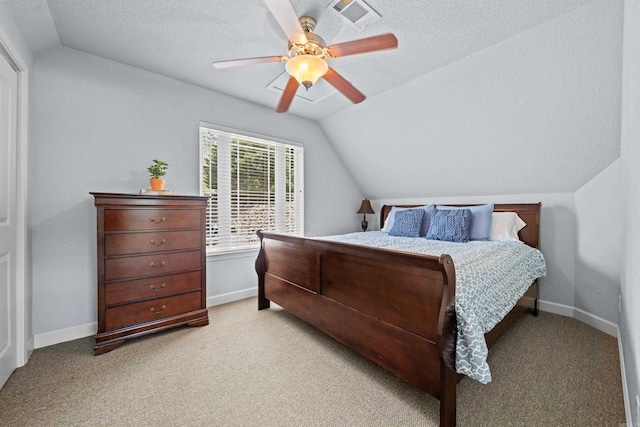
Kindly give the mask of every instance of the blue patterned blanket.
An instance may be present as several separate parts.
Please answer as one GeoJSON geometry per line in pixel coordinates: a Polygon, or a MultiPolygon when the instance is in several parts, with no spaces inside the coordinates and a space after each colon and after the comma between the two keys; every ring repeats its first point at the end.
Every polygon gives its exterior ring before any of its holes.
{"type": "Polygon", "coordinates": [[[484,383],[491,382],[491,374],[487,361],[488,349],[483,335],[492,329],[512,309],[534,280],[546,275],[546,266],[542,253],[538,250],[520,242],[478,241],[471,241],[467,243],[457,243],[429,240],[422,238],[394,237],[383,232],[375,231],[333,236],[326,236],[319,239],[431,255],[449,254],[454,262],[456,273],[456,285],[455,306],[457,322],[456,371],[484,383]]]}

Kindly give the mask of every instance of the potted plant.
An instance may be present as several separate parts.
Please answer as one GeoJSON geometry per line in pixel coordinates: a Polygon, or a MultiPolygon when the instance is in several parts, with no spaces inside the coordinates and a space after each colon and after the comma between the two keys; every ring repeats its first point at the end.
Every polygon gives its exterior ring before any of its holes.
{"type": "Polygon", "coordinates": [[[165,175],[168,168],[169,164],[158,159],[153,159],[154,163],[147,168],[148,172],[149,172],[151,189],[154,190],[162,190],[164,187],[165,180],[160,177],[165,175]]]}

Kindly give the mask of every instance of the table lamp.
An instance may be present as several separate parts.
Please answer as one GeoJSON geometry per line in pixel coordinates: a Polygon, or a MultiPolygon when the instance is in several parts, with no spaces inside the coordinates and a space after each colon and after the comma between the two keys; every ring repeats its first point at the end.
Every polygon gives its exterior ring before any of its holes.
{"type": "Polygon", "coordinates": [[[361,223],[362,229],[363,231],[367,231],[368,223],[366,219],[366,214],[373,214],[375,213],[372,208],[370,201],[368,199],[364,199],[361,204],[360,209],[356,212],[359,214],[364,214],[363,219],[361,223]]]}

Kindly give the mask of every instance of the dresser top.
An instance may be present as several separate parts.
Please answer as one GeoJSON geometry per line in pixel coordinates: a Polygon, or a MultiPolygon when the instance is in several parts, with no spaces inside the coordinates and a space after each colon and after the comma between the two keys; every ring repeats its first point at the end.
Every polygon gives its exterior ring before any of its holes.
{"type": "Polygon", "coordinates": [[[91,192],[89,193],[95,197],[95,206],[114,205],[164,205],[198,203],[206,202],[207,196],[179,195],[159,195],[137,194],[113,193],[91,192]]]}

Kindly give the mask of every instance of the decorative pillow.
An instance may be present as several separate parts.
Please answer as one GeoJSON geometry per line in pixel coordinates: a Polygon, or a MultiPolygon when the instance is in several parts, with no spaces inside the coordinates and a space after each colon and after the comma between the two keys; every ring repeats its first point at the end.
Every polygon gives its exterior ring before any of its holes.
{"type": "Polygon", "coordinates": [[[430,223],[431,215],[434,209],[434,205],[432,204],[411,208],[400,208],[393,206],[386,219],[383,227],[380,231],[390,232],[393,226],[395,219],[396,213],[407,210],[412,209],[422,209],[425,211],[425,215],[423,216],[421,228],[420,233],[420,237],[425,237],[428,230],[430,223]]]}
{"type": "Polygon", "coordinates": [[[472,212],[468,209],[442,209],[436,208],[431,218],[430,227],[426,236],[426,239],[465,243],[469,241],[469,234],[472,217],[472,212]]]}
{"type": "Polygon", "coordinates": [[[442,209],[466,209],[470,210],[472,215],[470,231],[470,240],[489,240],[491,233],[492,215],[494,203],[476,206],[460,207],[438,205],[437,208],[442,209]]]}
{"type": "Polygon", "coordinates": [[[520,241],[518,234],[519,231],[527,225],[515,212],[494,212],[493,214],[490,239],[496,241],[520,241]]]}
{"type": "Polygon", "coordinates": [[[395,214],[399,211],[405,210],[409,208],[399,208],[393,205],[387,217],[381,230],[388,233],[391,229],[395,218],[395,214]]]}
{"type": "Polygon", "coordinates": [[[393,226],[389,232],[389,236],[414,237],[420,237],[420,232],[423,218],[426,211],[420,208],[418,209],[409,209],[400,211],[395,214],[395,219],[393,223],[393,226]]]}

